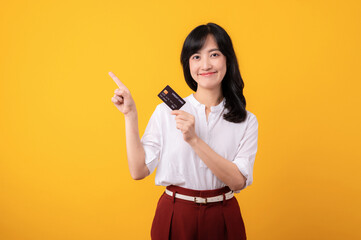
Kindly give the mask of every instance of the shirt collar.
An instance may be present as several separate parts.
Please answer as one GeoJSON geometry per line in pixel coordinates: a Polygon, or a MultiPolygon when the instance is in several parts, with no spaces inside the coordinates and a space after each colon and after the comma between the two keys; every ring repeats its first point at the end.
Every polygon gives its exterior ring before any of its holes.
{"type": "MultiPolygon", "coordinates": [[[[205,107],[205,105],[200,103],[194,96],[193,93],[190,95],[189,96],[189,100],[192,105],[196,107],[205,107]]],[[[225,98],[224,96],[222,100],[218,105],[214,106],[211,106],[211,112],[217,112],[223,109],[224,107],[225,102],[225,98]]]]}

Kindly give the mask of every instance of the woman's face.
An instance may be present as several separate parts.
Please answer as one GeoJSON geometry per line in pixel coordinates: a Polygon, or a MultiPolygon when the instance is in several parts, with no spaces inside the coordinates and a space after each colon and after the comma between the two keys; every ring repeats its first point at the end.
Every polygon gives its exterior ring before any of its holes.
{"type": "Polygon", "coordinates": [[[213,36],[214,35],[208,35],[206,39],[205,43],[201,49],[196,53],[191,56],[189,60],[190,72],[192,77],[198,84],[198,88],[212,89],[216,89],[221,87],[221,83],[226,73],[227,66],[226,65],[226,57],[219,51],[218,46],[213,36]]]}

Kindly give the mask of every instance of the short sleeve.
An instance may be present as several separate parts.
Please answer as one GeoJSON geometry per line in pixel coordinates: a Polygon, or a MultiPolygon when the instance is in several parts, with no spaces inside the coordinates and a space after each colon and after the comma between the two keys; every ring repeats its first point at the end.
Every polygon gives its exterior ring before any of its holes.
{"type": "Polygon", "coordinates": [[[162,141],[161,137],[162,135],[161,131],[160,114],[160,106],[158,105],[150,118],[144,133],[141,139],[141,142],[143,146],[145,153],[145,162],[149,170],[150,174],[154,171],[158,164],[159,159],[162,145],[162,141]]]}
{"type": "MultiPolygon", "coordinates": [[[[240,172],[247,178],[245,186],[241,190],[252,184],[253,180],[253,168],[255,160],[257,150],[258,142],[258,121],[255,115],[251,113],[247,113],[249,114],[248,121],[244,136],[241,140],[238,147],[236,155],[233,161],[237,166],[240,172]]],[[[239,189],[236,193],[240,193],[239,189]]]]}

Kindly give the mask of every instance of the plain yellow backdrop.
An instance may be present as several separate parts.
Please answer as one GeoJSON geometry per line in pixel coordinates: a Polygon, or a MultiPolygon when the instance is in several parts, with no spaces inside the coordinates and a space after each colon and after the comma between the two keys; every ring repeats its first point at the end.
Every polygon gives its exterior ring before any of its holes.
{"type": "Polygon", "coordinates": [[[124,118],[111,101],[116,85],[108,75],[109,70],[114,72],[130,90],[136,102],[139,116],[139,129],[141,136],[149,119],[157,104],[162,102],[156,95],[168,84],[184,98],[192,92],[185,83],[179,59],[183,42],[188,33],[198,25],[213,21],[223,27],[231,36],[244,80],[247,109],[257,116],[259,123],[259,146],[254,168],[254,183],[237,195],[249,240],[361,239],[361,165],[360,90],[361,72],[361,5],[360,1],[281,0],[265,1],[114,1],[1,1],[0,18],[0,240],[80,240],[150,239],[150,228],[157,202],[164,188],[154,184],[154,174],[141,181],[132,181],[128,169],[126,154],[124,118]]]}

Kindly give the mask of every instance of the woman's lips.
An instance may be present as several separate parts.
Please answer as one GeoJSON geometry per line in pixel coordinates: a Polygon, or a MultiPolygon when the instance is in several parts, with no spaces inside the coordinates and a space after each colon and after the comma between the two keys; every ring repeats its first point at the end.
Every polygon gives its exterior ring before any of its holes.
{"type": "Polygon", "coordinates": [[[213,74],[217,72],[208,72],[210,73],[205,73],[199,74],[202,76],[208,76],[213,74]]]}

